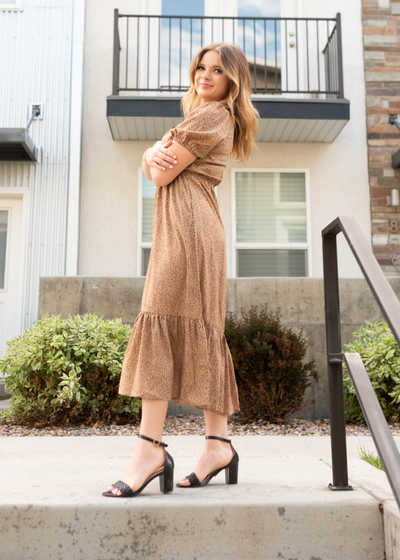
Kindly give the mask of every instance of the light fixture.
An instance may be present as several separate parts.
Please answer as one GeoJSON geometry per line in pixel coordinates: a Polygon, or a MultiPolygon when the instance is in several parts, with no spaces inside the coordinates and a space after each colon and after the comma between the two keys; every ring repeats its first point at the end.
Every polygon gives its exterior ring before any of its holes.
{"type": "Polygon", "coordinates": [[[400,196],[399,189],[391,189],[391,191],[390,195],[387,196],[387,205],[390,206],[400,206],[400,196]]]}

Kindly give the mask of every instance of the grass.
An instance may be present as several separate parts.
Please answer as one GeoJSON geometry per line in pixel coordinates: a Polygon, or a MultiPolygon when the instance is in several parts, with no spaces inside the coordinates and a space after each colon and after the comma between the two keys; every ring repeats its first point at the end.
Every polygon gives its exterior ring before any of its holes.
{"type": "Polygon", "coordinates": [[[381,470],[384,470],[383,466],[380,460],[379,456],[375,455],[361,447],[360,450],[360,455],[361,459],[369,463],[373,466],[381,470]]]}

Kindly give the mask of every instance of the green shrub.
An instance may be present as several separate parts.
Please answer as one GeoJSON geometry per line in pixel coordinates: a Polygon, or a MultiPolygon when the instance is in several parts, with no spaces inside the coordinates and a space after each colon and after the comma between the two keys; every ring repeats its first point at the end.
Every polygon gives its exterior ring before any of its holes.
{"type": "MultiPolygon", "coordinates": [[[[400,349],[387,323],[383,321],[373,323],[369,322],[357,332],[353,333],[356,339],[345,345],[345,352],[359,353],[366,369],[387,421],[399,421],[400,385],[400,349]]],[[[345,363],[343,361],[343,374],[346,418],[356,423],[366,423],[357,397],[356,392],[345,363]]]]}
{"type": "Polygon", "coordinates": [[[308,344],[302,337],[303,327],[298,335],[289,328],[283,327],[280,322],[281,316],[281,308],[274,312],[267,312],[267,304],[258,312],[258,306],[252,306],[248,314],[241,308],[242,319],[235,320],[232,311],[228,315],[225,326],[225,334],[232,356],[238,388],[241,414],[246,420],[261,419],[271,422],[282,422],[286,414],[296,412],[301,406],[305,390],[311,383],[311,376],[316,382],[319,376],[315,368],[315,361],[302,364],[308,344]]]}
{"type": "Polygon", "coordinates": [[[122,324],[121,319],[111,320],[104,320],[94,315],[86,314],[82,316],[76,315],[64,320],[57,316],[43,315],[42,320],[35,321],[33,327],[9,342],[6,354],[0,360],[0,371],[7,375],[5,382],[6,390],[12,394],[9,410],[1,411],[0,419],[10,423],[33,424],[37,426],[74,424],[81,422],[102,422],[132,420],[138,417],[141,407],[141,399],[117,395],[123,359],[132,328],[128,325],[122,324]]]}

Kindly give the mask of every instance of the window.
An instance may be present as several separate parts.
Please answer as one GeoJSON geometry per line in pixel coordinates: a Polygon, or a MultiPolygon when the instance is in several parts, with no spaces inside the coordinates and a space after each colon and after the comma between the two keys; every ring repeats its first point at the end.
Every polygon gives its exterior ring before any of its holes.
{"type": "Polygon", "coordinates": [[[0,289],[3,290],[5,286],[5,275],[7,240],[8,226],[9,218],[8,220],[9,210],[0,210],[0,289]]]}
{"type": "Polygon", "coordinates": [[[178,89],[182,86],[189,87],[190,83],[188,73],[191,60],[197,50],[201,48],[203,20],[197,18],[191,19],[187,17],[182,19],[176,17],[170,19],[166,16],[204,16],[204,0],[162,0],[162,6],[161,15],[166,17],[161,19],[160,38],[160,61],[160,86],[163,91],[178,89]]]}
{"type": "Polygon", "coordinates": [[[140,189],[141,203],[139,207],[141,210],[141,219],[139,220],[140,230],[139,236],[140,244],[140,256],[138,269],[140,272],[139,276],[146,276],[148,264],[150,256],[152,236],[153,213],[155,194],[157,188],[152,181],[148,180],[140,168],[141,182],[142,188],[140,189]]]}
{"type": "Polygon", "coordinates": [[[256,170],[249,171],[233,170],[233,229],[235,233],[233,263],[236,277],[308,277],[309,263],[309,243],[306,177],[306,172],[287,172],[256,170]]]}
{"type": "MultiPolygon", "coordinates": [[[[139,233],[138,237],[139,241],[139,248],[138,271],[140,272],[139,276],[146,276],[151,249],[152,234],[153,214],[155,195],[157,188],[154,183],[146,178],[141,168],[139,170],[139,215],[139,233]]],[[[215,187],[215,192],[218,200],[218,187],[215,187]]]]}
{"type": "Polygon", "coordinates": [[[22,0],[0,0],[0,11],[3,10],[13,10],[22,9],[22,0]]]}
{"type": "MultiPolygon", "coordinates": [[[[264,61],[270,65],[281,64],[281,26],[277,20],[264,20],[239,19],[237,29],[237,37],[236,41],[245,53],[250,64],[254,61],[254,57],[256,57],[257,63],[263,66],[257,70],[260,74],[257,87],[263,87],[264,75],[264,61]]],[[[254,0],[238,0],[238,18],[280,18],[281,14],[281,0],[270,0],[266,1],[254,0]]],[[[271,75],[272,81],[268,80],[268,87],[275,88],[275,77],[271,75]]]]}

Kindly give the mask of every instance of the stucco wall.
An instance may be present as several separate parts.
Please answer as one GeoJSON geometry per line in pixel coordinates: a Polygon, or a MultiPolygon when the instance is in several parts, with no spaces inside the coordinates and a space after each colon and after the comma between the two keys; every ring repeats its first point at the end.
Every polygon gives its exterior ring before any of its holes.
{"type": "MultiPolygon", "coordinates": [[[[79,274],[89,276],[133,277],[138,275],[137,264],[138,240],[137,236],[138,172],[143,152],[154,142],[115,142],[112,138],[106,116],[106,97],[111,94],[113,26],[113,8],[119,8],[122,13],[139,13],[140,2],[113,0],[103,3],[87,0],[85,52],[83,136],[79,274]]],[[[344,85],[345,97],[350,100],[350,120],[333,143],[258,143],[259,150],[248,163],[247,167],[285,170],[308,169],[310,178],[312,277],[322,277],[321,229],[339,215],[353,215],[370,245],[371,239],[370,209],[365,114],[365,93],[362,42],[362,25],[360,0],[351,1],[337,0],[328,3],[317,0],[302,2],[303,10],[302,17],[334,17],[338,11],[342,14],[343,39],[344,85]]],[[[227,237],[227,275],[232,278],[231,168],[244,167],[233,159],[225,171],[223,182],[218,187],[219,206],[227,237]]],[[[343,239],[339,236],[339,272],[342,277],[361,277],[358,267],[343,239]]]]}

